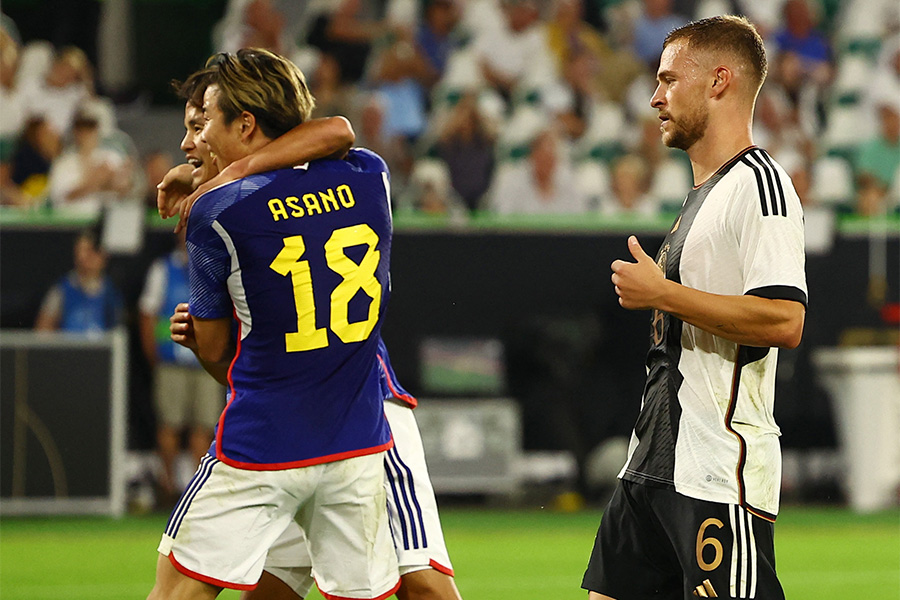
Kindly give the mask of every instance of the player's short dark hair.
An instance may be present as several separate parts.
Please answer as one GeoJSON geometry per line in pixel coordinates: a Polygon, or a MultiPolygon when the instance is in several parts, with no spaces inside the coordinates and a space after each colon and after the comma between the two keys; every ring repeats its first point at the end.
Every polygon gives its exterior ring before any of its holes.
{"type": "Polygon", "coordinates": [[[207,85],[218,85],[218,106],[228,124],[245,111],[252,113],[266,137],[276,138],[309,119],[316,102],[300,69],[289,60],[266,50],[253,48],[243,48],[235,54],[221,53],[214,55],[207,61],[205,71],[210,73],[207,85]]]}
{"type": "Polygon", "coordinates": [[[204,68],[192,74],[183,82],[176,80],[171,81],[171,85],[178,97],[188,102],[200,110],[203,104],[203,96],[212,78],[212,72],[208,69],[204,68]]]}
{"type": "Polygon", "coordinates": [[[747,65],[757,91],[762,85],[766,77],[768,69],[766,54],[763,41],[755,27],[745,16],[722,15],[691,22],[670,32],[664,41],[663,48],[677,41],[686,41],[689,48],[719,54],[731,53],[747,65]]]}

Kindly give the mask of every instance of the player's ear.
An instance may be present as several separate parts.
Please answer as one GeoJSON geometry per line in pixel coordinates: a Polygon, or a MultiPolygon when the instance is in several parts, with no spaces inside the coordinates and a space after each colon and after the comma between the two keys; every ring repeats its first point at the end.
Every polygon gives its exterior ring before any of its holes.
{"type": "Polygon", "coordinates": [[[239,117],[241,129],[241,138],[246,139],[253,132],[257,125],[255,116],[250,111],[243,111],[239,117]]]}
{"type": "Polygon", "coordinates": [[[731,83],[734,75],[732,71],[728,66],[720,65],[715,68],[711,85],[709,89],[711,98],[719,97],[731,83]]]}

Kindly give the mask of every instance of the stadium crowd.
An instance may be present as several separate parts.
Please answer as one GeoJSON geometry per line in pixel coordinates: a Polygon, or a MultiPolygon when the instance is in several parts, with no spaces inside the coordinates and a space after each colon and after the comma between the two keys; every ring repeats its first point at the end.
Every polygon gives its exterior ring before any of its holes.
{"type": "MultiPolygon", "coordinates": [[[[351,0],[314,0],[300,3],[275,0],[230,0],[213,34],[212,48],[228,52],[244,46],[263,47],[290,57],[306,74],[317,101],[316,116],[343,114],[354,124],[358,144],[384,155],[392,171],[393,199],[396,210],[447,215],[463,221],[473,214],[586,214],[651,216],[677,208],[692,183],[686,158],[660,145],[657,116],[649,104],[661,42],[669,30],[693,19],[727,12],[746,13],[763,31],[770,54],[770,74],[759,98],[754,139],[788,169],[805,204],[811,209],[870,216],[900,211],[900,12],[891,0],[351,0]]],[[[86,53],[75,47],[56,48],[46,40],[21,41],[14,22],[4,15],[0,32],[0,196],[3,205],[80,216],[98,215],[104,206],[125,200],[154,204],[155,185],[178,157],[162,151],[140,156],[133,141],[116,126],[116,104],[99,93],[94,67],[86,53]]]]}

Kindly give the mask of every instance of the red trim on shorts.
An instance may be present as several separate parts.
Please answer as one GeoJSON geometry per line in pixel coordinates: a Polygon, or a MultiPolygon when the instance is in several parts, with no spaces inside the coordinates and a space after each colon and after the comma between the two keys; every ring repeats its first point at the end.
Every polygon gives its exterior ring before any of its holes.
{"type": "MultiPolygon", "coordinates": [[[[372,599],[359,599],[340,596],[328,594],[319,588],[320,594],[327,600],[385,600],[396,593],[401,584],[401,580],[398,578],[397,584],[389,591],[372,599]]],[[[317,587],[318,589],[318,583],[316,583],[317,587]]]]}
{"type": "Polygon", "coordinates": [[[169,552],[168,558],[177,571],[190,578],[212,585],[219,587],[244,591],[252,590],[256,588],[258,584],[238,584],[220,580],[197,573],[181,565],[175,558],[173,552],[169,552]]]}
{"type": "Polygon", "coordinates": [[[430,559],[429,563],[430,567],[437,571],[438,571],[451,577],[454,577],[454,573],[452,569],[437,563],[434,559],[430,559]]]}
{"type": "Polygon", "coordinates": [[[390,373],[384,361],[380,355],[376,355],[376,357],[379,361],[382,367],[389,388],[394,398],[401,400],[408,404],[411,408],[415,408],[417,405],[417,399],[413,396],[409,394],[400,394],[390,376],[390,373]]]}

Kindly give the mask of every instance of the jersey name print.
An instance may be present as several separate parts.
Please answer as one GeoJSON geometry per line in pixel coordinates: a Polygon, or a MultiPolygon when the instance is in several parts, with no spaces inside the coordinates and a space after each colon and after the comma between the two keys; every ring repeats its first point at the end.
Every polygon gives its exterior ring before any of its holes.
{"type": "MultiPolygon", "coordinates": [[[[721,503],[739,504],[765,518],[776,518],[781,484],[779,431],[773,417],[776,349],[744,347],[696,327],[658,310],[651,315],[651,343],[647,358],[647,376],[640,413],[631,440],[628,459],[619,477],[635,482],[666,487],[690,497],[721,503]]],[[[657,254],[657,263],[668,279],[705,292],[724,295],[752,295],[807,303],[802,208],[787,174],[761,149],[752,146],[724,165],[714,176],[690,192],[678,217],[657,254]]]]}
{"type": "Polygon", "coordinates": [[[220,417],[212,452],[216,458],[234,467],[266,470],[292,468],[382,451],[391,445],[390,433],[383,414],[383,369],[379,356],[381,322],[389,299],[389,270],[392,230],[387,169],[381,158],[369,151],[353,150],[345,161],[315,161],[303,167],[255,175],[212,190],[197,200],[188,227],[191,287],[190,312],[195,317],[217,319],[235,316],[238,327],[237,351],[229,373],[230,401],[220,417]]]}

